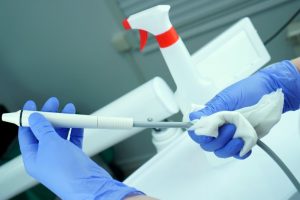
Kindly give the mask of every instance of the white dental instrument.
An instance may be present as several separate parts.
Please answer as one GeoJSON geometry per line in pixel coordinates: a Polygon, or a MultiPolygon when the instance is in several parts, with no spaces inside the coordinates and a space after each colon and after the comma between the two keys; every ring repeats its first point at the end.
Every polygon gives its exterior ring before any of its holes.
{"type": "Polygon", "coordinates": [[[183,128],[187,129],[193,125],[189,122],[163,122],[141,121],[134,121],[133,118],[117,117],[107,117],[91,115],[71,114],[62,113],[42,112],[35,111],[19,110],[20,111],[9,113],[4,113],[2,116],[2,121],[3,121],[15,124],[19,126],[25,127],[29,127],[29,121],[28,123],[29,116],[33,113],[39,113],[43,115],[54,127],[79,128],[87,128],[110,129],[129,129],[134,127],[153,128],[183,128]]]}

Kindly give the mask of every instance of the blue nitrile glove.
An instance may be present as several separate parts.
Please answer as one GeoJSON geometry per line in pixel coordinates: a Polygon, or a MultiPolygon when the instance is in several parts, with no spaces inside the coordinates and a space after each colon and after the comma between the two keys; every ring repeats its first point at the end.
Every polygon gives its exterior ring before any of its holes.
{"type": "MultiPolygon", "coordinates": [[[[281,88],[284,95],[284,106],[283,113],[289,111],[298,109],[300,102],[300,75],[296,67],[289,61],[283,61],[271,65],[259,71],[253,75],[230,86],[222,91],[206,104],[205,108],[190,114],[190,120],[200,119],[203,116],[207,116],[220,111],[233,111],[245,107],[255,105],[260,100],[263,95],[268,94],[281,88]]],[[[225,124],[219,128],[219,136],[215,138],[207,136],[196,135],[192,130],[189,134],[193,140],[200,144],[203,149],[207,151],[214,152],[216,156],[223,158],[231,157],[232,156],[239,159],[244,159],[250,155],[251,151],[244,156],[240,158],[239,153],[245,142],[239,138],[232,138],[235,132],[236,128],[233,124],[225,124]]]]}
{"type": "MultiPolygon", "coordinates": [[[[128,196],[140,195],[142,193],[133,188],[131,188],[120,182],[115,180],[103,169],[99,166],[81,151],[83,136],[83,129],[71,129],[69,141],[68,138],[69,129],[65,128],[54,129],[52,126],[41,114],[33,113],[29,118],[30,128],[19,127],[19,141],[23,159],[24,165],[28,174],[40,182],[51,190],[61,198],[65,200],[74,199],[78,200],[85,199],[106,199],[117,200],[122,199],[128,196]]],[[[49,112],[58,112],[59,103],[56,98],[50,98],[43,106],[42,111],[49,112]]],[[[36,104],[32,101],[27,101],[23,109],[26,110],[36,110],[36,104]]],[[[75,108],[73,104],[67,104],[62,111],[64,113],[75,113],[75,108]]]]}

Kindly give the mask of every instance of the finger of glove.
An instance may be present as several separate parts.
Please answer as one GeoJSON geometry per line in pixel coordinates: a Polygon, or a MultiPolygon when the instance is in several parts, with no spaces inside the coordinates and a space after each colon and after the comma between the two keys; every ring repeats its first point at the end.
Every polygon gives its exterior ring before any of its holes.
{"type": "Polygon", "coordinates": [[[218,133],[219,131],[218,137],[213,140],[212,141],[208,143],[204,143],[200,144],[203,149],[207,151],[215,151],[222,148],[227,145],[228,142],[232,139],[234,134],[235,134],[236,129],[235,125],[231,124],[226,124],[220,127],[219,126],[218,133]]]}
{"type": "Polygon", "coordinates": [[[50,98],[46,101],[42,107],[41,111],[46,112],[58,112],[59,105],[59,101],[56,97],[52,97],[50,98]]]}
{"type": "MultiPolygon", "coordinates": [[[[30,128],[28,127],[19,127],[18,136],[20,148],[23,154],[26,150],[30,150],[31,146],[34,147],[33,145],[38,143],[38,141],[34,134],[32,132],[30,128]]],[[[26,102],[23,107],[23,110],[30,110],[35,111],[36,109],[36,105],[34,101],[30,100],[26,102]]]]}
{"type": "Polygon", "coordinates": [[[214,137],[202,135],[197,135],[193,130],[189,130],[188,132],[190,137],[197,143],[200,144],[205,144],[209,143],[215,139],[214,137]]]}
{"type": "MultiPolygon", "coordinates": [[[[189,131],[188,132],[190,137],[196,142],[200,144],[205,144],[210,142],[214,140],[215,138],[210,136],[200,135],[195,134],[195,132],[191,130],[189,131]]],[[[203,116],[207,116],[213,114],[211,111],[211,109],[207,107],[205,107],[205,108],[198,111],[193,112],[189,114],[189,117],[191,121],[199,119],[203,116]]]]}
{"type": "MultiPolygon", "coordinates": [[[[75,114],[76,112],[75,106],[71,103],[67,103],[69,104],[65,105],[64,109],[63,107],[62,113],[75,114]]],[[[63,139],[67,139],[68,138],[69,130],[71,129],[67,128],[57,128],[56,131],[63,139]]]]}
{"type": "Polygon", "coordinates": [[[224,147],[232,138],[236,130],[236,129],[235,125],[231,124],[226,124],[220,127],[219,128],[218,133],[219,133],[217,138],[213,138],[210,142],[209,140],[212,139],[208,137],[210,136],[198,136],[198,142],[203,149],[210,152],[215,151],[219,149],[224,147]]]}
{"type": "Polygon", "coordinates": [[[48,99],[44,104],[41,110],[41,111],[48,112],[58,112],[59,105],[59,101],[56,97],[52,97],[48,99]]]}
{"type": "Polygon", "coordinates": [[[198,111],[193,112],[189,114],[189,118],[191,121],[199,119],[203,116],[208,116],[214,113],[210,111],[212,110],[211,109],[207,107],[204,108],[198,111]]]}
{"type": "MultiPolygon", "coordinates": [[[[59,101],[56,97],[52,97],[48,99],[43,106],[41,110],[45,112],[58,112],[59,106],[59,101]]],[[[55,129],[55,130],[62,138],[66,139],[68,134],[68,130],[64,129],[66,130],[59,128],[55,129]]]]}
{"type": "Polygon", "coordinates": [[[83,140],[83,136],[84,130],[79,128],[73,128],[71,131],[70,138],[70,142],[71,142],[81,149],[82,147],[83,140]]]}
{"type": "Polygon", "coordinates": [[[42,115],[38,113],[34,113],[29,116],[29,123],[31,130],[35,136],[39,141],[40,142],[46,139],[52,138],[53,139],[58,136],[55,130],[48,120],[42,115]]]}
{"type": "Polygon", "coordinates": [[[252,151],[251,150],[243,156],[241,157],[239,154],[241,153],[239,152],[235,155],[233,157],[240,160],[244,160],[245,159],[251,155],[252,151]]]}
{"type": "Polygon", "coordinates": [[[244,142],[243,140],[239,138],[235,138],[235,139],[230,140],[223,148],[219,149],[214,152],[216,156],[217,156],[221,158],[227,158],[235,155],[239,153],[243,147],[244,146],[244,142]]]}

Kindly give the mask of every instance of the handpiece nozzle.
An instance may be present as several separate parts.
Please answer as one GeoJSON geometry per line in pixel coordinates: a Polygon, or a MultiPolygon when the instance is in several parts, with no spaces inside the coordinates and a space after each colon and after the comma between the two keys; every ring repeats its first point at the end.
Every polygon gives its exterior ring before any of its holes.
{"type": "Polygon", "coordinates": [[[19,125],[19,113],[17,112],[14,112],[10,113],[3,113],[1,117],[1,120],[4,122],[12,123],[18,125],[19,125]]]}

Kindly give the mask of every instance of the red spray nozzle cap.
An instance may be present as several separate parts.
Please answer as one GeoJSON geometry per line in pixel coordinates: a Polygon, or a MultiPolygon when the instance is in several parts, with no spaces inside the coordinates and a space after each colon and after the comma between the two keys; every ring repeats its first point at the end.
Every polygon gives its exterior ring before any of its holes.
{"type": "Polygon", "coordinates": [[[131,28],[131,27],[127,19],[124,19],[122,23],[125,30],[130,30],[131,28]]]}
{"type": "Polygon", "coordinates": [[[128,18],[123,21],[123,25],[126,30],[131,29],[135,29],[139,30],[140,40],[140,46],[141,50],[145,47],[147,40],[149,32],[156,37],[158,36],[157,40],[161,48],[165,48],[170,46],[175,43],[178,39],[177,34],[171,23],[169,18],[169,14],[170,6],[168,5],[159,5],[153,7],[137,13],[129,16],[128,18]]]}
{"type": "MultiPolygon", "coordinates": [[[[157,32],[159,33],[155,34],[155,37],[161,49],[162,48],[166,48],[170,46],[171,46],[178,41],[179,37],[176,31],[172,25],[170,23],[170,27],[163,32],[161,33],[158,31],[160,27],[155,27],[156,29],[153,28],[152,33],[154,29],[157,32]]],[[[128,19],[124,19],[122,23],[124,28],[127,30],[133,29],[137,29],[139,30],[140,42],[140,51],[142,51],[146,45],[148,38],[148,30],[146,25],[142,26],[136,23],[134,24],[135,21],[139,21],[137,20],[133,20],[131,17],[129,21],[128,19]],[[133,27],[131,27],[130,22],[131,23],[132,23],[133,27]]],[[[164,27],[164,29],[162,27],[161,30],[164,30],[167,27],[164,27]]],[[[151,21],[147,23],[150,23],[151,25],[151,21]]]]}
{"type": "Polygon", "coordinates": [[[142,51],[146,45],[147,44],[148,36],[148,32],[143,30],[139,30],[140,40],[140,51],[142,51]]]}
{"type": "MultiPolygon", "coordinates": [[[[148,37],[148,32],[143,30],[139,30],[140,40],[140,51],[142,51],[146,45],[148,37]]],[[[128,19],[124,19],[122,23],[125,30],[130,30],[131,28],[130,23],[129,25],[128,19]]]]}

